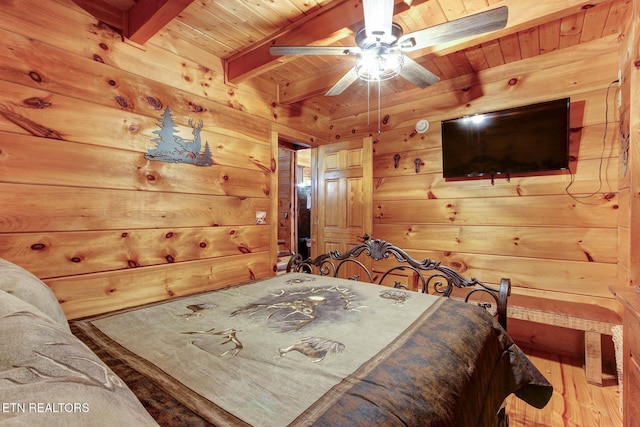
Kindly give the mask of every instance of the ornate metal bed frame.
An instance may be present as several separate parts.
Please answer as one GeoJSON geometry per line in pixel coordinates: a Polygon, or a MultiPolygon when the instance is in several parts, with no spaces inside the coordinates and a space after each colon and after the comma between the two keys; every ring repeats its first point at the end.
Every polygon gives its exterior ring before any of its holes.
{"type": "MultiPolygon", "coordinates": [[[[432,293],[439,294],[445,297],[451,297],[454,287],[469,289],[464,298],[464,302],[474,302],[490,311],[506,331],[507,323],[507,301],[510,294],[510,279],[502,278],[498,288],[487,285],[475,278],[466,279],[450,267],[444,266],[438,261],[427,258],[422,261],[415,260],[404,250],[384,240],[377,239],[367,241],[353,247],[346,252],[331,251],[314,258],[303,259],[299,253],[292,256],[287,266],[287,272],[304,272],[313,274],[338,276],[340,269],[345,265],[350,263],[358,265],[370,283],[382,284],[387,276],[395,272],[409,269],[413,271],[418,279],[419,291],[425,293],[432,289],[432,293]],[[376,261],[388,258],[392,254],[400,264],[386,270],[379,275],[369,270],[365,264],[357,258],[365,251],[369,257],[376,261]],[[482,301],[478,302],[476,298],[482,295],[490,297],[490,302],[482,301]]],[[[406,285],[394,279],[394,287],[408,289],[406,285]]],[[[360,280],[360,275],[353,275],[347,279],[360,280]]]]}

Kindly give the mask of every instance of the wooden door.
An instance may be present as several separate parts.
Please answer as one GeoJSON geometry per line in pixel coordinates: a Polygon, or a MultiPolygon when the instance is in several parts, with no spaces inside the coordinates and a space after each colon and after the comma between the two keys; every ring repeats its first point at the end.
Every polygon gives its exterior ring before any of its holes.
{"type": "Polygon", "coordinates": [[[316,170],[315,189],[317,203],[312,204],[312,257],[331,250],[345,251],[349,248],[364,241],[363,236],[371,236],[373,220],[372,215],[372,137],[348,141],[318,147],[312,155],[312,168],[316,170]]]}

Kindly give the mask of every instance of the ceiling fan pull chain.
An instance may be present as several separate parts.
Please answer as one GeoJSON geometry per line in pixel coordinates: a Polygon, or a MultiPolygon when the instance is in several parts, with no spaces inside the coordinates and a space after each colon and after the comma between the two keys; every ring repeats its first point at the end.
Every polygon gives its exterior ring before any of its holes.
{"type": "Polygon", "coordinates": [[[381,102],[381,98],[380,94],[381,90],[381,82],[382,81],[378,80],[378,133],[379,137],[381,133],[380,124],[380,118],[381,102]]]}
{"type": "Polygon", "coordinates": [[[367,81],[367,126],[371,125],[370,124],[370,81],[367,81]]]}

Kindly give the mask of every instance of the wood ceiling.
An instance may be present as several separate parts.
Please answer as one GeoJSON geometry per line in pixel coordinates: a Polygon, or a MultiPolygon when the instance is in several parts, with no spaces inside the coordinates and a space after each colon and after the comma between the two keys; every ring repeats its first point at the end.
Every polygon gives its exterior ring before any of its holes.
{"type": "MultiPolygon", "coordinates": [[[[352,56],[317,56],[273,57],[268,52],[270,45],[310,45],[355,46],[354,33],[363,26],[362,0],[137,0],[72,0],[96,17],[119,30],[130,39],[141,44],[152,41],[156,33],[192,44],[224,61],[227,81],[236,84],[252,79],[263,85],[271,84],[278,93],[278,101],[283,104],[302,103],[329,116],[367,100],[367,85],[359,80],[339,96],[325,98],[324,93],[355,63],[352,56]]],[[[599,0],[587,1],[565,0],[415,0],[409,4],[396,0],[394,21],[407,33],[503,5],[509,7],[509,18],[505,29],[476,37],[413,52],[408,55],[444,80],[450,79],[577,45],[621,32],[621,23],[630,9],[629,0],[599,0]]],[[[415,91],[416,87],[399,76],[382,84],[381,93],[399,98],[404,91],[415,91]]]]}

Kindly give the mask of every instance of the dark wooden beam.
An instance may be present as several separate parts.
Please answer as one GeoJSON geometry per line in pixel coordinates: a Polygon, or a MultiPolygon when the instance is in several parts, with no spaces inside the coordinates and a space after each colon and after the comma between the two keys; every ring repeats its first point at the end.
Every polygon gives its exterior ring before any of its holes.
{"type": "Polygon", "coordinates": [[[139,0],[129,11],[125,13],[125,27],[123,31],[123,36],[137,44],[143,45],[145,43],[195,0],[139,0]]]}

